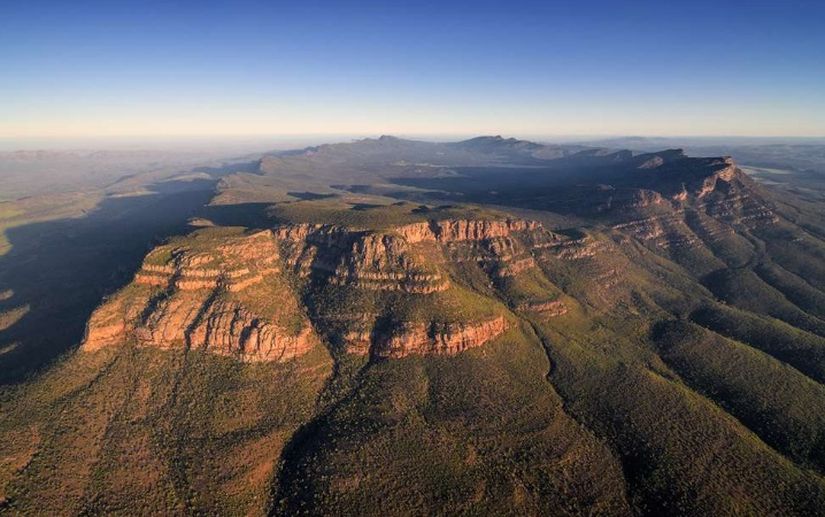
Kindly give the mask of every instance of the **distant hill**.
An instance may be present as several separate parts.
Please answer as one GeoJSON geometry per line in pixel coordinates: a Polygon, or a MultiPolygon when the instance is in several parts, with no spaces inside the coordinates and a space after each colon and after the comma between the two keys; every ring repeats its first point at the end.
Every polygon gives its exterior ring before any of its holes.
{"type": "MultiPolygon", "coordinates": [[[[825,494],[825,211],[816,202],[756,181],[730,156],[697,157],[669,145],[643,152],[602,146],[556,146],[491,135],[447,144],[383,137],[262,155],[241,168],[230,165],[210,176],[215,191],[208,204],[195,210],[188,231],[156,243],[129,271],[130,281],[109,293],[91,314],[79,345],[41,373],[1,392],[0,423],[0,502],[11,513],[268,514],[294,514],[823,515],[825,494]]],[[[12,293],[3,307],[18,303],[12,293]]]]}

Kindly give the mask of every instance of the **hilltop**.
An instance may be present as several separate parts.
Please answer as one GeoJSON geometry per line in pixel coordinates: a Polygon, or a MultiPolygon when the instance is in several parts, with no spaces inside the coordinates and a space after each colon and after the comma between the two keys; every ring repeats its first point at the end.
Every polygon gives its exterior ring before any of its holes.
{"type": "Polygon", "coordinates": [[[649,152],[547,145],[493,135],[445,144],[384,137],[263,155],[244,168],[215,177],[214,194],[178,234],[154,243],[92,312],[79,346],[37,377],[3,392],[0,419],[0,498],[14,512],[275,514],[324,513],[716,514],[821,514],[825,501],[825,225],[821,211],[755,181],[730,157],[691,157],[678,148],[649,152]]]}

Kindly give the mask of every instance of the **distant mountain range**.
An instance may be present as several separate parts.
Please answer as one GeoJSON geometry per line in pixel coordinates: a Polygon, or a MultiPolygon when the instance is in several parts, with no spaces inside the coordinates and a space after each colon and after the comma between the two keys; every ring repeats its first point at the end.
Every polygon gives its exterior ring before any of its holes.
{"type": "MultiPolygon", "coordinates": [[[[214,196],[191,218],[188,232],[156,244],[130,271],[131,281],[107,295],[88,320],[81,344],[37,376],[3,391],[0,407],[0,502],[13,513],[270,514],[822,515],[825,499],[825,204],[753,180],[731,156],[695,157],[681,149],[617,149],[610,145],[547,145],[494,135],[440,144],[383,137],[274,153],[203,173],[214,180],[214,196]]],[[[12,294],[1,308],[19,304],[12,294]]]]}

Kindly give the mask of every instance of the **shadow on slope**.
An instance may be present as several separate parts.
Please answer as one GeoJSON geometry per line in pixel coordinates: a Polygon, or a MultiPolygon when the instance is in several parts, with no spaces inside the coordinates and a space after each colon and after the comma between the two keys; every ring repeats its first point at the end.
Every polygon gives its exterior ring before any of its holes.
{"type": "Polygon", "coordinates": [[[11,245],[10,252],[0,257],[0,292],[10,292],[11,296],[0,302],[0,311],[27,305],[31,308],[24,316],[0,333],[0,383],[19,382],[80,342],[89,316],[105,295],[114,291],[129,281],[148,249],[169,235],[184,231],[188,217],[192,216],[211,198],[216,179],[199,179],[191,181],[168,181],[148,186],[150,194],[105,198],[94,211],[81,218],[68,218],[28,224],[6,230],[6,236],[11,245]]]}

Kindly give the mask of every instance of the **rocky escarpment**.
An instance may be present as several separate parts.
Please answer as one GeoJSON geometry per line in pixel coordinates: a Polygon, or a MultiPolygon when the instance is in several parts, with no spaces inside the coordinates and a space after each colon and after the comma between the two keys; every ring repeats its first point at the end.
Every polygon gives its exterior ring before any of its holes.
{"type": "Polygon", "coordinates": [[[776,218],[771,206],[760,193],[760,187],[743,172],[731,157],[720,158],[689,158],[651,168],[640,179],[650,188],[657,191],[681,208],[686,208],[703,212],[728,223],[749,224],[756,222],[768,223],[775,222],[776,218]]]}
{"type": "Polygon", "coordinates": [[[263,280],[264,275],[278,272],[278,256],[274,241],[270,232],[258,232],[242,239],[233,239],[226,243],[215,243],[215,247],[202,250],[185,247],[162,246],[152,251],[146,258],[135,278],[135,283],[145,285],[166,287],[189,291],[222,288],[232,291],[240,291],[263,280]]]}
{"type": "Polygon", "coordinates": [[[429,242],[452,243],[466,241],[479,241],[507,237],[516,232],[537,231],[542,229],[540,224],[536,221],[530,221],[518,219],[492,220],[485,220],[451,219],[453,220],[432,221],[410,224],[399,227],[395,231],[410,243],[429,242]]]}
{"type": "Polygon", "coordinates": [[[514,219],[496,221],[452,220],[409,225],[398,229],[399,233],[406,235],[418,242],[435,242],[442,245],[449,260],[455,263],[470,262],[477,263],[489,274],[495,278],[517,275],[536,266],[534,251],[559,245],[566,239],[543,228],[539,222],[514,219]]]}
{"type": "Polygon", "coordinates": [[[730,157],[712,158],[689,158],[675,150],[657,155],[644,155],[636,158],[641,162],[636,171],[616,182],[619,188],[606,194],[607,200],[601,202],[600,209],[611,221],[614,230],[639,240],[652,249],[658,250],[702,273],[693,265],[704,264],[709,268],[723,266],[707,250],[740,263],[749,260],[744,255],[751,246],[740,234],[772,226],[779,220],[772,205],[766,198],[761,187],[745,174],[730,157]]]}
{"type": "Polygon", "coordinates": [[[298,277],[315,277],[336,285],[379,291],[398,291],[410,294],[424,294],[447,290],[450,282],[424,258],[421,251],[405,238],[391,233],[354,230],[338,226],[301,224],[281,227],[275,230],[285,262],[298,277]]]}
{"type": "Polygon", "coordinates": [[[386,333],[377,332],[373,330],[350,331],[345,338],[350,353],[361,355],[369,354],[379,358],[399,358],[411,355],[455,355],[468,349],[480,346],[500,336],[510,325],[503,316],[498,316],[485,321],[444,323],[432,322],[408,322],[400,323],[386,333]]]}
{"type": "Polygon", "coordinates": [[[381,336],[372,350],[373,354],[380,357],[402,357],[413,354],[424,354],[453,355],[473,347],[479,346],[501,335],[507,329],[508,324],[504,317],[499,316],[489,320],[475,323],[417,324],[405,325],[390,336],[381,336]]]}
{"type": "Polygon", "coordinates": [[[314,272],[329,276],[329,281],[338,285],[346,285],[368,289],[400,291],[413,294],[426,294],[449,289],[449,279],[439,271],[438,264],[450,261],[474,260],[486,262],[490,269],[504,275],[512,275],[532,266],[533,261],[529,254],[529,246],[559,242],[559,237],[543,229],[538,222],[519,220],[472,220],[460,219],[407,224],[382,232],[353,230],[337,226],[304,224],[285,226],[275,230],[285,261],[299,276],[308,277],[314,272]],[[521,246],[515,238],[516,234],[530,241],[527,247],[521,246]]]}
{"type": "MultiPolygon", "coordinates": [[[[416,223],[393,228],[392,234],[399,237],[413,249],[417,249],[429,264],[448,269],[465,264],[471,268],[480,268],[494,284],[505,278],[518,276],[532,270],[538,271],[536,257],[568,240],[544,229],[539,222],[514,219],[492,220],[474,220],[454,219],[416,223]]],[[[510,324],[501,316],[484,316],[470,322],[421,321],[400,323],[390,332],[378,332],[369,324],[356,324],[356,330],[349,333],[347,341],[351,350],[380,357],[397,357],[413,354],[451,354],[486,343],[501,334],[510,324]]],[[[440,296],[449,296],[452,292],[448,291],[440,296]]]]}
{"type": "Polygon", "coordinates": [[[568,312],[568,307],[560,300],[553,300],[545,302],[524,303],[519,305],[519,310],[537,314],[546,318],[564,315],[568,312]]]}
{"type": "MultiPolygon", "coordinates": [[[[307,352],[315,341],[313,328],[335,329],[329,341],[342,343],[345,351],[393,359],[414,354],[451,355],[482,345],[501,335],[509,326],[504,305],[494,299],[487,299],[457,284],[452,272],[460,263],[480,268],[492,281],[517,276],[537,268],[536,254],[562,249],[568,240],[544,229],[538,222],[513,219],[450,219],[407,224],[380,231],[319,224],[292,224],[250,234],[218,227],[206,228],[149,252],[133,282],[96,311],[89,322],[83,349],[90,350],[117,343],[130,342],[145,346],[200,349],[249,361],[284,361],[307,352]],[[354,306],[329,306],[325,300],[331,288],[354,306]],[[360,303],[371,303],[374,312],[365,315],[360,303]]],[[[548,300],[537,300],[534,310],[552,315],[564,313],[562,306],[544,304],[548,300]]]]}
{"type": "Polygon", "coordinates": [[[451,265],[463,262],[477,264],[493,276],[515,275],[536,265],[530,251],[540,243],[554,243],[559,237],[544,230],[538,222],[519,220],[453,219],[406,224],[381,231],[362,231],[327,225],[289,225],[276,230],[285,262],[299,276],[344,290],[362,290],[374,292],[379,308],[378,314],[364,314],[357,311],[351,316],[342,315],[340,311],[315,314],[322,327],[333,326],[337,329],[336,339],[351,353],[396,358],[411,355],[449,355],[482,345],[499,336],[509,325],[501,315],[486,314],[473,321],[465,321],[466,316],[451,316],[449,312],[461,308],[461,288],[455,285],[448,272],[451,265]],[[404,313],[404,306],[434,309],[422,312],[435,313],[429,316],[404,313]],[[386,329],[380,322],[389,317],[395,322],[386,329]],[[445,312],[434,308],[444,306],[445,312]]]}
{"type": "Polygon", "coordinates": [[[688,157],[679,149],[628,157],[608,170],[603,176],[596,176],[603,183],[590,192],[589,198],[580,200],[574,208],[578,213],[601,214],[621,218],[637,216],[641,212],[662,212],[670,210],[698,210],[730,222],[749,221],[769,221],[773,219],[772,209],[761,194],[761,190],[737,165],[731,157],[697,158],[688,157]]]}
{"type": "Polygon", "coordinates": [[[366,234],[355,240],[336,268],[331,281],[339,285],[349,285],[361,288],[387,290],[398,290],[409,293],[427,294],[438,291],[443,291],[449,288],[449,281],[435,269],[427,266],[425,256],[420,250],[416,250],[405,240],[392,235],[382,234],[366,234]]]}
{"type": "Polygon", "coordinates": [[[83,346],[87,351],[118,343],[129,342],[166,349],[179,347],[201,349],[220,355],[235,356],[244,361],[283,361],[304,354],[315,344],[311,326],[283,281],[278,278],[279,258],[273,233],[267,231],[246,235],[214,235],[212,231],[201,231],[182,244],[174,243],[156,248],[146,258],[132,285],[119,292],[93,314],[88,324],[83,346]]]}

